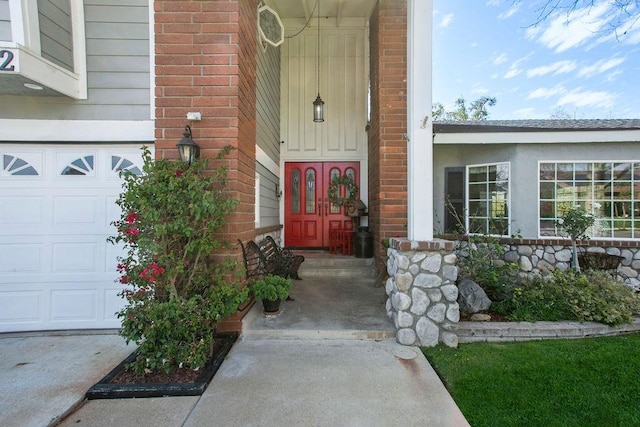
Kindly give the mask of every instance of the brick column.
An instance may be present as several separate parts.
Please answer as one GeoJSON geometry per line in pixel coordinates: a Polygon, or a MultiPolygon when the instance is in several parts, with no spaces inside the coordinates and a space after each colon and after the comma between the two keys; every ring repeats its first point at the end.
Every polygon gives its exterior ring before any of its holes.
{"type": "MultiPolygon", "coordinates": [[[[403,136],[406,131],[407,111],[406,79],[407,75],[407,7],[406,0],[388,0],[383,2],[378,2],[370,21],[370,40],[371,118],[370,129],[368,134],[369,144],[369,223],[374,235],[375,250],[378,258],[384,255],[381,239],[407,235],[407,143],[403,136]]],[[[383,269],[383,265],[378,265],[378,269],[383,269]]]]}
{"type": "MultiPolygon", "coordinates": [[[[156,121],[155,136],[156,158],[178,158],[176,144],[182,136],[185,125],[190,124],[194,139],[201,148],[201,157],[214,158],[222,147],[230,145],[235,148],[225,160],[229,170],[229,195],[240,200],[235,213],[229,217],[225,238],[230,241],[254,238],[254,191],[255,169],[256,112],[257,24],[257,0],[204,1],[198,0],[160,0],[154,2],[155,54],[155,117],[156,121]],[[186,118],[187,112],[201,112],[202,120],[189,123],[186,118]]],[[[238,249],[234,247],[225,255],[240,259],[238,249]]],[[[211,170],[218,165],[210,163],[211,170]]]]}

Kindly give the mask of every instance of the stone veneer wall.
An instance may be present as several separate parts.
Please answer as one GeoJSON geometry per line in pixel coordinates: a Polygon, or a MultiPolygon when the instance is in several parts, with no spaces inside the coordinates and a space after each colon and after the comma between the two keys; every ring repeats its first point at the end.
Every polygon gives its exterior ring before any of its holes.
{"type": "MultiPolygon", "coordinates": [[[[518,263],[522,276],[547,275],[555,269],[566,269],[570,267],[572,252],[570,241],[559,239],[548,240],[544,239],[537,240],[525,239],[506,239],[501,241],[505,248],[504,261],[518,263]]],[[[635,288],[640,287],[640,246],[638,242],[628,241],[610,241],[591,240],[578,242],[578,253],[586,252],[605,253],[624,257],[617,271],[629,278],[628,284],[635,288]]]]}
{"type": "Polygon", "coordinates": [[[386,305],[387,313],[394,323],[397,331],[396,338],[399,344],[418,346],[434,346],[441,342],[448,346],[457,347],[458,339],[455,330],[460,317],[459,307],[457,302],[458,290],[456,283],[458,269],[456,265],[457,258],[453,251],[455,246],[454,242],[441,240],[421,242],[392,238],[387,253],[387,271],[389,276],[385,286],[388,297],[386,305]]]}

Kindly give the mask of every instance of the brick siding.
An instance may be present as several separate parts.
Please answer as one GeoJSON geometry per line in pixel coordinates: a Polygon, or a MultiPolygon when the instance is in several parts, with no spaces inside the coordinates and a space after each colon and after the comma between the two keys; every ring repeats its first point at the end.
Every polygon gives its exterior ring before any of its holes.
{"type": "MultiPolygon", "coordinates": [[[[240,200],[237,209],[229,218],[224,237],[233,243],[239,238],[245,240],[254,238],[254,197],[256,128],[257,0],[206,1],[190,0],[162,0],[154,2],[155,18],[155,117],[156,121],[155,136],[156,158],[177,159],[176,143],[181,139],[185,125],[189,124],[186,118],[187,112],[200,112],[203,120],[191,123],[193,138],[201,148],[201,157],[214,158],[223,147],[230,145],[234,148],[225,161],[229,171],[229,195],[240,200]]],[[[220,253],[220,257],[242,259],[239,249],[234,246],[225,253],[220,253]]],[[[239,329],[240,314],[234,316],[221,329],[239,329]]],[[[213,170],[219,165],[212,162],[208,166],[213,170]]]]}
{"type": "MultiPolygon", "coordinates": [[[[407,53],[407,9],[406,0],[390,0],[383,2],[378,2],[370,21],[371,124],[368,134],[369,186],[369,224],[374,235],[375,256],[380,259],[379,255],[385,255],[381,241],[386,238],[407,235],[407,145],[403,135],[406,131],[407,104],[406,99],[407,53]]],[[[383,270],[383,266],[379,264],[378,269],[383,270]]]]}

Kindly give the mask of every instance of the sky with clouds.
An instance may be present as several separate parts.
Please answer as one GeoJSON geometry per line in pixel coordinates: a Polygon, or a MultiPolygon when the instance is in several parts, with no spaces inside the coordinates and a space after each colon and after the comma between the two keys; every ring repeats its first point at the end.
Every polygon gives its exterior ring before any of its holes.
{"type": "Polygon", "coordinates": [[[630,28],[627,23],[618,24],[618,9],[612,8],[610,0],[596,1],[594,6],[576,9],[567,19],[567,11],[558,11],[537,24],[544,0],[434,0],[433,31],[433,102],[443,103],[447,110],[453,110],[456,98],[463,97],[468,103],[483,96],[496,97],[496,105],[488,108],[490,119],[547,119],[559,114],[578,119],[599,119],[640,118],[640,21],[630,28]]]}

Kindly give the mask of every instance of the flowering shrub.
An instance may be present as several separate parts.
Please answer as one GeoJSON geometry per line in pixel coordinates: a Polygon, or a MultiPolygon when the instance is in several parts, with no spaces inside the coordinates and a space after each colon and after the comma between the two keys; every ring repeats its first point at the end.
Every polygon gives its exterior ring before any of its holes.
{"type": "MultiPolygon", "coordinates": [[[[121,293],[127,304],[118,314],[122,321],[121,334],[127,342],[134,341],[138,346],[138,356],[132,367],[140,374],[158,369],[169,372],[178,366],[196,369],[204,366],[211,352],[214,328],[221,319],[237,311],[238,307],[248,296],[248,289],[240,290],[236,283],[228,283],[231,271],[236,268],[233,262],[213,262],[210,255],[228,244],[220,238],[220,230],[225,224],[225,217],[236,207],[236,202],[225,194],[227,170],[223,166],[205,175],[206,160],[196,161],[189,166],[168,160],[154,160],[146,146],[143,152],[144,174],[139,176],[127,171],[121,171],[124,179],[123,190],[116,202],[121,207],[122,217],[113,223],[117,229],[117,234],[109,238],[110,243],[123,245],[127,255],[120,258],[117,267],[124,289],[121,293]]],[[[222,159],[230,150],[224,149],[217,160],[222,159]]]]}

